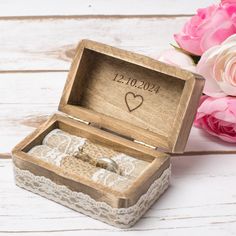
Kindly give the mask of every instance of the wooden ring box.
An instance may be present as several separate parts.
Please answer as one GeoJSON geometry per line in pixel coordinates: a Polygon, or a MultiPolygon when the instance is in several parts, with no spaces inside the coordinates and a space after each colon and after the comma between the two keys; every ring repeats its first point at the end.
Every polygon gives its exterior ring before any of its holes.
{"type": "Polygon", "coordinates": [[[67,79],[59,107],[60,113],[55,114],[35,131],[16,146],[12,152],[15,174],[16,185],[31,191],[97,219],[117,227],[126,228],[133,225],[168,187],[170,174],[170,156],[166,153],[183,153],[189,134],[205,81],[198,75],[160,62],[150,58],[89,40],[82,40],[79,44],[67,79]],[[66,172],[59,168],[34,157],[26,153],[34,146],[41,144],[44,137],[54,128],[59,128],[69,133],[84,137],[118,151],[149,162],[149,166],[141,176],[137,178],[130,188],[126,189],[122,192],[113,191],[109,188],[85,179],[81,176],[66,172]]]}

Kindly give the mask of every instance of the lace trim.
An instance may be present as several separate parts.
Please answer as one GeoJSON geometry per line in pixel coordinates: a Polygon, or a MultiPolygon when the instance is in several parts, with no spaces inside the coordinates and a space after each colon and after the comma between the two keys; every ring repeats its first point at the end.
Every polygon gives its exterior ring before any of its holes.
{"type": "MultiPolygon", "coordinates": [[[[142,160],[137,159],[123,153],[118,152],[106,147],[96,143],[94,143],[85,138],[73,135],[59,129],[55,129],[51,131],[51,132],[47,134],[43,141],[43,146],[49,147],[55,149],[55,153],[59,151],[62,153],[67,154],[72,156],[76,153],[82,148],[84,153],[88,154],[91,158],[97,159],[103,157],[107,157],[113,159],[118,164],[121,171],[121,175],[130,177],[135,178],[141,174],[144,170],[150,163],[142,160]]],[[[51,155],[45,158],[46,152],[44,156],[40,154],[41,158],[48,159],[48,162],[52,162],[53,159],[51,155]]]]}
{"type": "Polygon", "coordinates": [[[169,184],[170,175],[171,171],[171,167],[165,170],[159,178],[155,180],[146,193],[141,196],[135,205],[127,208],[113,208],[104,202],[98,202],[96,201],[88,195],[81,192],[76,192],[71,190],[63,185],[58,185],[49,179],[45,177],[41,176],[37,176],[33,174],[27,170],[22,170],[15,166],[14,165],[15,180],[17,185],[28,190],[73,209],[86,215],[104,222],[111,225],[121,228],[126,228],[130,227],[136,223],[139,219],[150,207],[159,197],[167,188],[169,184]]]}
{"type": "Polygon", "coordinates": [[[100,183],[106,186],[108,186],[119,191],[122,191],[122,189],[127,188],[132,184],[132,178],[131,180],[129,179],[104,169],[100,169],[94,173],[93,174],[91,178],[94,182],[100,183]]]}
{"type": "Polygon", "coordinates": [[[59,129],[55,129],[45,136],[45,137],[42,144],[47,145],[52,148],[56,148],[60,151],[67,154],[72,155],[80,149],[85,143],[86,139],[84,138],[73,135],[70,135],[63,131],[59,129]]]}
{"type": "MultiPolygon", "coordinates": [[[[67,171],[84,177],[88,179],[92,179],[95,182],[100,183],[106,186],[108,186],[115,190],[120,191],[127,188],[131,185],[135,178],[128,178],[115,173],[108,170],[97,167],[90,164],[79,159],[64,153],[61,153],[58,149],[49,147],[46,145],[37,145],[31,149],[28,153],[33,156],[51,164],[58,166],[67,171]]],[[[137,165],[136,171],[134,173],[140,174],[140,173],[143,168],[137,165]]],[[[130,164],[126,166],[129,167],[134,161],[127,161],[127,165],[129,162],[130,164]]],[[[125,161],[121,165],[124,170],[125,161]]],[[[132,160],[136,160],[133,157],[132,160]]],[[[134,163],[133,165],[135,165],[135,161],[134,163]]]]}
{"type": "Polygon", "coordinates": [[[60,151],[55,148],[51,148],[45,145],[37,145],[30,149],[28,153],[33,156],[49,163],[56,165],[56,166],[60,166],[63,159],[69,155],[60,152],[60,151]]]}
{"type": "Polygon", "coordinates": [[[123,153],[119,153],[110,158],[112,159],[118,164],[122,174],[124,176],[135,178],[141,175],[141,174],[150,163],[146,162],[127,155],[123,153]]]}

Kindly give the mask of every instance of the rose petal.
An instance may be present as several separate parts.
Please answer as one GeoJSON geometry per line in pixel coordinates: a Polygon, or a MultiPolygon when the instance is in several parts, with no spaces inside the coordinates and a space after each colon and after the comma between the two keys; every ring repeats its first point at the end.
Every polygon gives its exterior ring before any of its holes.
{"type": "Polygon", "coordinates": [[[201,58],[197,65],[196,70],[196,71],[206,79],[204,89],[204,93],[210,96],[217,97],[222,97],[227,95],[224,93],[216,82],[214,78],[213,71],[214,64],[216,59],[217,53],[219,51],[219,47],[217,46],[215,46],[206,51],[201,58]]]}
{"type": "Polygon", "coordinates": [[[196,127],[204,129],[207,132],[225,141],[229,142],[236,143],[236,97],[232,97],[214,98],[205,96],[200,100],[202,100],[195,119],[194,124],[196,127]]]}
{"type": "Polygon", "coordinates": [[[202,55],[203,52],[202,51],[199,44],[199,39],[197,38],[190,37],[189,35],[179,34],[174,34],[175,41],[177,42],[179,46],[185,50],[190,52],[196,55],[202,55]]]}
{"type": "Polygon", "coordinates": [[[165,63],[179,67],[193,72],[196,72],[196,67],[191,57],[175,49],[171,49],[161,52],[156,58],[156,59],[165,63]]]}

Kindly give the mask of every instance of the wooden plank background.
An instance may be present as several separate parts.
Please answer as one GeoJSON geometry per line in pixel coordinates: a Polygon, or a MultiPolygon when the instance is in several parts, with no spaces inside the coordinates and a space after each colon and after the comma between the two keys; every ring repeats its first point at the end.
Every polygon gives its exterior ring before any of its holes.
{"type": "Polygon", "coordinates": [[[2,0],[0,4],[0,149],[0,235],[79,235],[99,235],[122,234],[138,235],[144,233],[150,235],[158,234],[163,235],[187,235],[232,235],[236,234],[236,192],[235,187],[236,177],[235,172],[236,158],[234,154],[236,150],[235,144],[228,144],[206,134],[200,130],[193,128],[186,148],[186,152],[184,156],[173,157],[173,172],[172,185],[165,195],[160,200],[135,227],[128,230],[119,230],[89,218],[15,187],[13,180],[10,152],[13,146],[24,137],[31,132],[51,114],[56,111],[76,44],[80,39],[88,38],[147,55],[155,58],[163,50],[169,47],[173,40],[173,33],[178,32],[189,17],[194,14],[196,8],[203,7],[216,2],[212,0],[191,1],[187,0],[139,0],[121,1],[90,0],[53,0],[49,1],[25,0],[20,1],[12,0],[2,0]],[[210,153],[217,153],[214,155],[206,155],[210,153]]]}

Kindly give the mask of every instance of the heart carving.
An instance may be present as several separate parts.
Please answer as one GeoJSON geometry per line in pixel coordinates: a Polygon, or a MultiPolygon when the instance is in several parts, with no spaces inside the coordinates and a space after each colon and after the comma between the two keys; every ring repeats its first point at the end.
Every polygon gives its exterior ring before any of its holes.
{"type": "Polygon", "coordinates": [[[132,92],[127,92],[125,96],[125,102],[130,113],[131,112],[135,110],[141,106],[143,102],[143,97],[141,95],[137,95],[132,92]]]}

